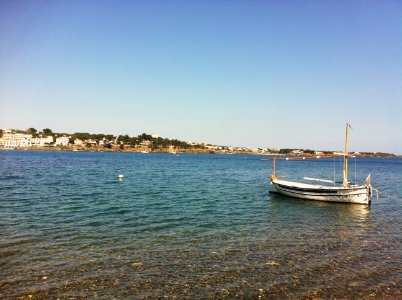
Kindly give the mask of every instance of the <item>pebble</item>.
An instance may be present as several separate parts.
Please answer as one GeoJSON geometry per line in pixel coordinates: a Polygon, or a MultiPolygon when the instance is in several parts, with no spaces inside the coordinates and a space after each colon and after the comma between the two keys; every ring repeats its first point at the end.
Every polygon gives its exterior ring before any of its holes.
{"type": "Polygon", "coordinates": [[[132,265],[134,267],[139,267],[143,266],[143,263],[141,262],[133,262],[132,265]]]}

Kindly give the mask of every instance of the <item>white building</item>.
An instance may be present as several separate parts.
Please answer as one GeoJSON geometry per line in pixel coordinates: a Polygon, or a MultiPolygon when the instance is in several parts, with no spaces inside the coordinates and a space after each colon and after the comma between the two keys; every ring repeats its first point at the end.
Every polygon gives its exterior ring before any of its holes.
{"type": "Polygon", "coordinates": [[[83,141],[82,140],[77,138],[77,139],[74,140],[74,145],[82,146],[83,145],[83,141]]]}
{"type": "Polygon", "coordinates": [[[87,139],[86,141],[85,139],[85,144],[94,145],[96,146],[97,145],[97,141],[93,139],[87,139]]]}
{"type": "Polygon", "coordinates": [[[41,137],[34,137],[30,134],[20,133],[16,133],[12,131],[14,130],[8,129],[3,129],[3,137],[1,140],[0,147],[9,148],[7,149],[14,148],[22,148],[36,146],[45,146],[49,145],[54,142],[53,136],[41,137]]]}
{"type": "Polygon", "coordinates": [[[291,151],[292,154],[297,154],[295,155],[300,154],[304,153],[303,152],[302,150],[297,150],[299,149],[291,151]]]}
{"type": "Polygon", "coordinates": [[[69,143],[69,137],[64,136],[56,138],[56,142],[55,143],[56,145],[67,146],[69,143]]]}
{"type": "Polygon", "coordinates": [[[9,148],[30,147],[31,143],[30,139],[32,138],[32,135],[28,134],[18,133],[13,133],[11,129],[3,129],[3,147],[5,148],[9,148]]]}
{"type": "Polygon", "coordinates": [[[151,143],[151,141],[147,140],[145,140],[141,142],[140,145],[143,146],[149,146],[151,143]]]}
{"type": "Polygon", "coordinates": [[[32,146],[47,146],[54,142],[53,136],[48,136],[46,137],[42,137],[32,138],[30,139],[31,145],[32,146]]]}
{"type": "Polygon", "coordinates": [[[7,129],[5,128],[1,131],[3,131],[3,138],[11,138],[13,135],[13,130],[11,129],[7,129]]]}

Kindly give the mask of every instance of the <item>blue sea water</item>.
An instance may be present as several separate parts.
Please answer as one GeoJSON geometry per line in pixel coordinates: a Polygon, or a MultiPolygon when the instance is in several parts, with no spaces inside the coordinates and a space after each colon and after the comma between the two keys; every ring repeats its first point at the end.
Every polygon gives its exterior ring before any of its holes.
{"type": "MultiPolygon", "coordinates": [[[[378,200],[374,197],[371,207],[298,200],[268,193],[268,178],[271,173],[272,161],[261,161],[261,156],[244,155],[148,154],[38,151],[11,151],[0,151],[0,298],[10,299],[23,298],[175,298],[367,298],[402,297],[402,159],[360,158],[350,163],[350,179],[362,183],[370,172],[374,187],[380,190],[378,200]],[[118,180],[118,174],[124,174],[124,180],[118,180]]],[[[304,176],[326,178],[340,177],[341,162],[330,160],[284,162],[278,163],[278,173],[295,180],[304,176]]]]}

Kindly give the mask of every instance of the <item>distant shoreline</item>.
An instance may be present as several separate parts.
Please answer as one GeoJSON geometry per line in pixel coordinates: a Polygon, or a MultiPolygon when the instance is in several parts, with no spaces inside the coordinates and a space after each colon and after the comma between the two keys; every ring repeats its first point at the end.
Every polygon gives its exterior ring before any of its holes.
{"type": "MultiPolygon", "coordinates": [[[[137,136],[131,137],[127,135],[113,135],[82,133],[77,132],[72,134],[64,133],[54,133],[51,129],[46,128],[39,132],[34,128],[28,128],[27,130],[11,129],[0,129],[0,149],[37,150],[60,151],[108,152],[155,153],[185,153],[208,154],[240,154],[263,155],[283,155],[293,157],[307,157],[342,156],[343,151],[324,151],[324,150],[284,148],[283,149],[269,148],[259,148],[216,145],[191,141],[186,142],[175,139],[163,138],[156,134],[148,134],[144,133],[137,136]]],[[[402,156],[383,152],[356,152],[348,152],[349,157],[381,157],[392,158],[397,157],[401,158],[402,156]]]]}
{"type": "MultiPolygon", "coordinates": [[[[122,149],[118,147],[106,148],[79,146],[38,146],[32,147],[4,148],[0,148],[0,150],[35,151],[57,151],[80,152],[99,152],[132,153],[156,153],[179,154],[233,154],[273,156],[281,156],[304,157],[312,157],[317,155],[306,153],[296,154],[290,153],[286,154],[280,153],[263,153],[248,151],[237,151],[215,150],[195,148],[181,149],[177,149],[173,152],[169,149],[153,149],[142,147],[125,147],[122,149]]],[[[353,155],[353,157],[362,158],[402,158],[402,155],[398,155],[387,153],[365,153],[357,155],[353,155]]]]}

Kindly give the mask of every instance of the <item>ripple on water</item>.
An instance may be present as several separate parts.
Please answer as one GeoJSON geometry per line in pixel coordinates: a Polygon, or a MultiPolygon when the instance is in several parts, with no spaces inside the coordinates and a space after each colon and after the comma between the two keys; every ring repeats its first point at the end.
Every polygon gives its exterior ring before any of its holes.
{"type": "MultiPolygon", "coordinates": [[[[0,189],[5,195],[0,200],[0,294],[6,298],[28,297],[45,298],[69,297],[76,298],[186,297],[191,298],[370,298],[401,297],[401,265],[394,262],[401,262],[401,202],[385,198],[370,207],[339,205],[296,200],[268,194],[266,185],[271,166],[250,156],[181,155],[179,158],[162,154],[141,155],[122,153],[60,153],[16,151],[14,157],[9,155],[6,165],[0,158],[0,189]],[[125,174],[125,181],[119,181],[116,174],[125,174]]],[[[385,164],[375,161],[363,164],[363,173],[371,172],[373,178],[383,178],[377,182],[389,193],[402,197],[397,189],[402,172],[400,164],[385,164]],[[376,169],[381,169],[381,176],[376,175],[376,169]]],[[[300,173],[312,171],[311,162],[298,166],[300,173]]],[[[326,168],[325,161],[319,168],[326,168]]],[[[328,167],[332,172],[332,162],[328,167]]]]}

